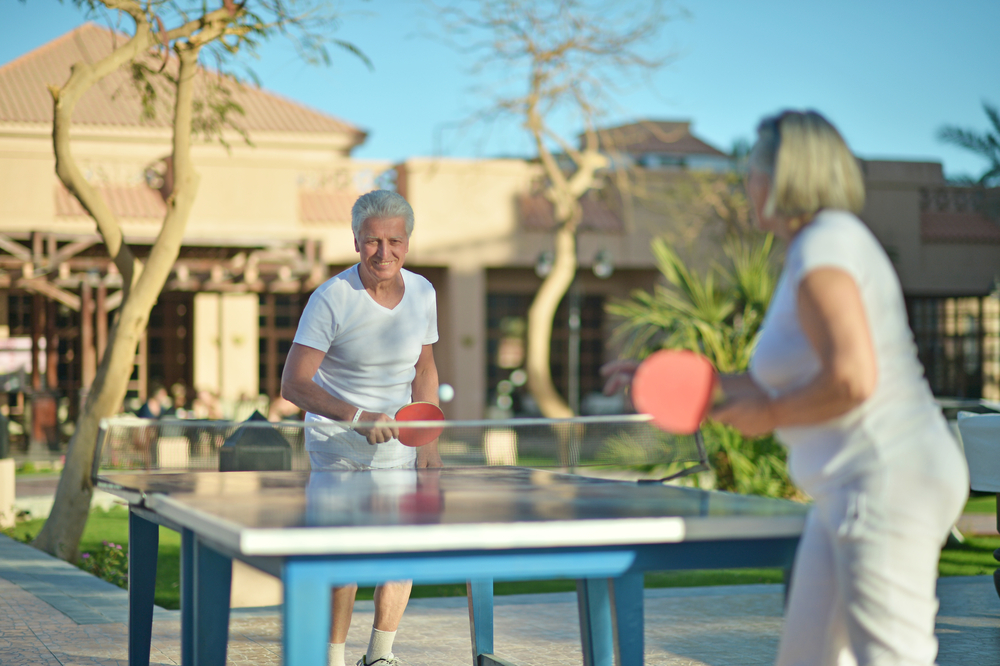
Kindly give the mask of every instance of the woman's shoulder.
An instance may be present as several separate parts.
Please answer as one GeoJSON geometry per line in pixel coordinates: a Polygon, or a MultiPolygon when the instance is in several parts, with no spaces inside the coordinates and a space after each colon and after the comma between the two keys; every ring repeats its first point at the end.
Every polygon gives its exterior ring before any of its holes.
{"type": "Polygon", "coordinates": [[[840,251],[862,252],[867,248],[872,250],[881,249],[880,243],[864,222],[851,212],[840,210],[823,210],[805,227],[793,243],[793,249],[806,254],[818,252],[822,254],[840,251]]]}
{"type": "Polygon", "coordinates": [[[789,252],[789,260],[803,273],[822,266],[834,266],[846,270],[857,278],[861,278],[874,266],[887,259],[880,243],[863,221],[850,212],[839,210],[823,210],[812,220],[794,240],[789,252]]]}
{"type": "Polygon", "coordinates": [[[802,231],[807,237],[820,236],[826,236],[830,234],[837,234],[852,237],[870,234],[866,225],[854,214],[848,211],[842,210],[825,209],[818,212],[814,218],[802,231]]]}

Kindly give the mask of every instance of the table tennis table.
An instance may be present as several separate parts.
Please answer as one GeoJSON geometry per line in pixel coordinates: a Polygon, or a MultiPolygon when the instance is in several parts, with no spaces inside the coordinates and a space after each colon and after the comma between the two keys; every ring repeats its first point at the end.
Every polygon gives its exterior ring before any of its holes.
{"type": "Polygon", "coordinates": [[[417,584],[468,582],[473,666],[507,665],[493,650],[493,580],[576,579],[584,666],[643,664],[643,576],[646,571],[754,567],[790,567],[807,509],[792,502],[658,484],[610,480],[518,466],[336,472],[101,472],[98,485],[129,503],[129,665],[147,666],[149,661],[159,524],[181,533],[181,653],[184,666],[220,666],[226,659],[232,560],[237,559],[277,576],[284,582],[283,651],[285,666],[314,666],[327,663],[331,587],[353,583],[372,585],[388,580],[411,579],[417,584]]]}

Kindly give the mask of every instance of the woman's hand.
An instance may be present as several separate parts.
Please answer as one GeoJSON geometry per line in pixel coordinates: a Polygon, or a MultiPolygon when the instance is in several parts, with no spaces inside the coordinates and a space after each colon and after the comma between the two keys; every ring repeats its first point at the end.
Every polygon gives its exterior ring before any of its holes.
{"type": "Polygon", "coordinates": [[[364,423],[374,423],[372,426],[357,427],[355,431],[366,437],[369,444],[374,445],[387,442],[398,437],[398,428],[394,419],[386,414],[365,411],[360,415],[359,422],[364,423]]]}
{"type": "Polygon", "coordinates": [[[618,359],[620,360],[611,361],[601,366],[600,370],[600,374],[605,380],[605,385],[603,391],[605,395],[612,395],[620,389],[629,386],[636,371],[640,363],[637,361],[629,359],[618,359]]]}
{"type": "Polygon", "coordinates": [[[775,422],[771,399],[752,379],[748,374],[720,376],[720,386],[725,395],[725,400],[710,410],[709,417],[717,421],[733,426],[744,436],[755,437],[771,432],[775,426],[775,422]]]}

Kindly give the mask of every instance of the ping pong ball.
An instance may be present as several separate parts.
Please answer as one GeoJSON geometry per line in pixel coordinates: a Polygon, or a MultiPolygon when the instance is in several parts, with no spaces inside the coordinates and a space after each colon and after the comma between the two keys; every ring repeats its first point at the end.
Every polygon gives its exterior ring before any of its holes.
{"type": "Polygon", "coordinates": [[[439,396],[439,400],[444,403],[450,402],[454,397],[455,392],[452,386],[448,384],[440,384],[438,392],[439,396]]]}

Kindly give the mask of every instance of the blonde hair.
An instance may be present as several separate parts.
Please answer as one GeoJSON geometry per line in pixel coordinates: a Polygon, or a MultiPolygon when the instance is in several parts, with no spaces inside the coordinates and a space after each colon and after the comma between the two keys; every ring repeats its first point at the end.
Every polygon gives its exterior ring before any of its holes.
{"type": "Polygon", "coordinates": [[[865,188],[859,164],[836,128],[816,111],[786,111],[780,114],[766,118],[758,126],[758,140],[750,154],[750,167],[768,175],[772,183],[763,213],[767,215],[778,215],[791,219],[797,218],[807,220],[822,208],[842,209],[860,214],[865,202],[865,188]]]}

